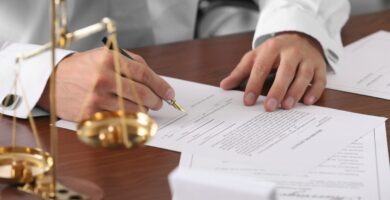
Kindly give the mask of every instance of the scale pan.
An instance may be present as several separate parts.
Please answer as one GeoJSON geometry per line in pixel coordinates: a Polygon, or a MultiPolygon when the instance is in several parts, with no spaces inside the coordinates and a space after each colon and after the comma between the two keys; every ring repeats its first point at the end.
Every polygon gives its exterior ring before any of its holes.
{"type": "Polygon", "coordinates": [[[81,121],[78,125],[77,133],[80,140],[87,144],[102,147],[122,147],[124,146],[128,148],[144,144],[154,135],[157,130],[157,124],[146,114],[141,112],[133,113],[128,113],[121,111],[117,111],[115,112],[97,112],[89,119],[81,121]]]}
{"type": "Polygon", "coordinates": [[[53,160],[49,153],[42,151],[41,149],[28,147],[0,147],[0,183],[15,184],[24,184],[33,182],[37,177],[42,175],[49,171],[53,165],[53,160]]]}

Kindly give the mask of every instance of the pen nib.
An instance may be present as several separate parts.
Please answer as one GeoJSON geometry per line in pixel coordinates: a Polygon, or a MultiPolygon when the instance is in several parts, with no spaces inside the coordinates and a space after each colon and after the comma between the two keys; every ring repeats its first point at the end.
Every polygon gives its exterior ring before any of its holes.
{"type": "Polygon", "coordinates": [[[183,112],[186,112],[184,108],[180,105],[177,103],[175,99],[171,99],[173,100],[167,100],[167,103],[174,107],[175,109],[183,112]]]}

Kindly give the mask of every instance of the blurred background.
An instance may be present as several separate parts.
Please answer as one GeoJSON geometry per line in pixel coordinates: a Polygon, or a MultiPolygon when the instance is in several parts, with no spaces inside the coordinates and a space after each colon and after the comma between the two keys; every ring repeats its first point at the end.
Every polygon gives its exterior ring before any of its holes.
{"type": "Polygon", "coordinates": [[[390,8],[390,0],[350,0],[351,4],[351,8],[352,13],[350,14],[354,15],[367,13],[376,12],[384,10],[389,10],[390,8]]]}
{"type": "MultiPolygon", "coordinates": [[[[258,13],[258,8],[253,0],[201,0],[200,7],[198,15],[197,26],[195,34],[196,38],[205,38],[243,32],[251,31],[255,29],[258,13]]],[[[350,0],[351,6],[351,15],[356,15],[388,10],[390,10],[390,0],[350,0]]]]}

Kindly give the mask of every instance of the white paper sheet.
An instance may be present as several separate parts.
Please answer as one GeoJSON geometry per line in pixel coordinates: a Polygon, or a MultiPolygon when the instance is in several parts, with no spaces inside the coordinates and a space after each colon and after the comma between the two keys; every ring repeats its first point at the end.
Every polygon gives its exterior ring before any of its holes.
{"type": "Polygon", "coordinates": [[[205,170],[197,170],[178,167],[168,176],[169,183],[173,200],[276,200],[275,184],[268,182],[262,182],[251,177],[232,174],[220,173],[216,173],[215,171],[205,170]]]}
{"type": "Polygon", "coordinates": [[[339,69],[336,74],[328,74],[327,77],[328,81],[327,88],[365,95],[386,99],[390,101],[390,32],[379,31],[345,47],[344,59],[339,69]]]}
{"type": "Polygon", "coordinates": [[[180,162],[180,167],[198,170],[209,170],[210,173],[215,172],[247,176],[258,179],[260,181],[268,181],[275,182],[277,186],[277,195],[279,200],[296,200],[300,199],[321,200],[386,200],[390,199],[390,173],[385,124],[377,128],[372,132],[352,143],[305,175],[299,175],[275,173],[271,170],[267,170],[251,165],[245,164],[235,161],[223,161],[214,157],[201,156],[183,151],[180,162]]]}
{"type": "Polygon", "coordinates": [[[9,43],[4,41],[0,41],[0,51],[5,48],[5,47],[9,45],[9,43]]]}
{"type": "MultiPolygon", "coordinates": [[[[264,112],[260,99],[257,106],[247,107],[242,104],[243,93],[238,91],[224,91],[220,88],[171,78],[165,79],[175,88],[178,102],[185,107],[187,113],[178,112],[169,106],[164,106],[162,110],[149,113],[156,121],[159,127],[157,134],[147,145],[177,151],[195,151],[231,160],[232,159],[246,160],[250,162],[254,162],[264,167],[273,169],[277,168],[283,171],[307,171],[338,151],[356,139],[367,133],[380,124],[384,122],[385,118],[369,116],[314,106],[299,105],[292,110],[281,110],[270,113],[264,112]]],[[[63,128],[68,128],[71,124],[67,123],[63,128]]]]}

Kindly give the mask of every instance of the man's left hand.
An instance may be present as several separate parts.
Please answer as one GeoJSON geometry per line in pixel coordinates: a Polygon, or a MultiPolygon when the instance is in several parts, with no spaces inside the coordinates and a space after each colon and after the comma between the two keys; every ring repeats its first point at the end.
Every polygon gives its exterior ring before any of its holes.
{"type": "Polygon", "coordinates": [[[249,77],[244,96],[244,104],[250,106],[255,104],[262,90],[265,81],[272,69],[276,69],[276,74],[275,79],[268,93],[264,103],[264,107],[266,111],[274,111],[280,106],[285,109],[291,109],[302,97],[305,104],[310,105],[314,103],[319,99],[325,88],[326,82],[326,63],[323,56],[321,47],[319,43],[311,37],[304,34],[293,32],[285,32],[269,39],[254,49],[245,54],[237,66],[220,84],[221,88],[226,89],[231,89],[237,86],[243,81],[249,77]]]}

